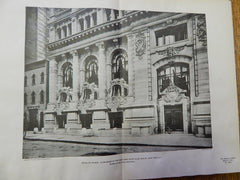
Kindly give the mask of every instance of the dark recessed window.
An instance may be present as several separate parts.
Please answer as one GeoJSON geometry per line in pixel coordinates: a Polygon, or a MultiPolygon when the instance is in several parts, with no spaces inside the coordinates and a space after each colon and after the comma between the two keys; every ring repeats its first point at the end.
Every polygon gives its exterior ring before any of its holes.
{"type": "Polygon", "coordinates": [[[68,24],[68,35],[72,35],[72,25],[70,24],[68,24]]]}
{"type": "Polygon", "coordinates": [[[32,97],[32,101],[31,104],[35,104],[35,92],[32,92],[31,97],[32,97]]]}
{"type": "Polygon", "coordinates": [[[36,77],[34,73],[32,76],[32,85],[35,85],[36,83],[36,77]]]}
{"type": "Polygon", "coordinates": [[[92,15],[93,23],[94,26],[97,25],[97,13],[93,13],[92,15]]]}
{"type": "Polygon", "coordinates": [[[85,30],[84,29],[84,21],[85,20],[81,19],[79,20],[80,30],[81,31],[85,30]]]}
{"type": "Polygon", "coordinates": [[[179,25],[173,27],[169,27],[165,29],[161,30],[155,32],[156,40],[156,45],[159,46],[170,44],[171,44],[178,41],[184,40],[188,38],[187,33],[187,23],[179,25]]]}
{"type": "Polygon", "coordinates": [[[90,28],[90,16],[86,16],[85,19],[87,27],[85,28],[90,28]]]}
{"type": "Polygon", "coordinates": [[[90,58],[86,60],[85,71],[85,81],[89,83],[89,84],[91,83],[95,83],[95,85],[98,85],[98,70],[97,59],[94,57],[88,57],[90,58]]]}
{"type": "Polygon", "coordinates": [[[40,82],[42,85],[44,82],[44,73],[42,72],[40,76],[41,81],[40,82]]]}
{"type": "Polygon", "coordinates": [[[120,50],[118,50],[114,53],[112,61],[112,79],[124,79],[127,84],[128,82],[128,64],[126,52],[125,54],[124,51],[120,50]]]}
{"type": "Polygon", "coordinates": [[[61,29],[59,27],[57,30],[57,39],[61,39],[62,38],[61,35],[61,29]]]}
{"type": "Polygon", "coordinates": [[[68,62],[66,62],[63,66],[63,87],[68,87],[72,88],[73,86],[73,75],[72,64],[68,62]]]}
{"type": "Polygon", "coordinates": [[[40,103],[43,104],[44,102],[44,93],[43,89],[40,93],[40,103]]]}

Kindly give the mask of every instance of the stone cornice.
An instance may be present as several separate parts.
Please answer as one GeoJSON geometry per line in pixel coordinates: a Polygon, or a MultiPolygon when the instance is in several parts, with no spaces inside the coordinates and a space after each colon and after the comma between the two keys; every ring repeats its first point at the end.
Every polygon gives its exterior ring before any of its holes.
{"type": "Polygon", "coordinates": [[[139,15],[146,13],[147,12],[139,11],[137,12],[131,13],[126,16],[123,16],[122,18],[107,22],[103,23],[104,24],[97,25],[88,29],[82,31],[78,33],[74,34],[70,36],[56,41],[48,44],[47,46],[50,51],[52,50],[66,46],[80,40],[87,38],[87,37],[96,35],[96,34],[108,31],[116,30],[121,29],[121,26],[127,25],[129,22],[131,20],[139,15]]]}

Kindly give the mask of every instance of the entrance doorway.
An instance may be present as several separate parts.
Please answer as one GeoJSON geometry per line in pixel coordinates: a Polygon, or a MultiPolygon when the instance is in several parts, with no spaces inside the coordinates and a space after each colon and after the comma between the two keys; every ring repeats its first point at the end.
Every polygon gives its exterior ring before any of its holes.
{"type": "Polygon", "coordinates": [[[40,129],[38,130],[41,130],[44,126],[44,115],[42,111],[40,114],[40,129]]]}
{"type": "Polygon", "coordinates": [[[29,109],[29,123],[28,130],[32,130],[31,131],[36,127],[38,127],[38,118],[37,120],[38,109],[29,109]]]}
{"type": "Polygon", "coordinates": [[[65,128],[66,120],[67,116],[65,115],[57,115],[56,118],[58,126],[58,128],[65,128]]]}
{"type": "Polygon", "coordinates": [[[92,120],[92,114],[80,114],[80,120],[82,124],[82,128],[90,129],[91,128],[92,120]]]}
{"type": "Polygon", "coordinates": [[[182,105],[176,105],[172,106],[170,105],[166,105],[168,106],[164,106],[165,120],[165,130],[178,131],[183,131],[183,120],[182,105]]]}
{"type": "Polygon", "coordinates": [[[109,112],[108,115],[109,113],[110,128],[122,128],[123,117],[123,113],[121,112],[109,112]]]}

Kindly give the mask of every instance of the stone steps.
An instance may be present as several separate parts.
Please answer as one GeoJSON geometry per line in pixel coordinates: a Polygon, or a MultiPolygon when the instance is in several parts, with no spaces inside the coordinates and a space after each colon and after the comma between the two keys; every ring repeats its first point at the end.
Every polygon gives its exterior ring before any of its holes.
{"type": "Polygon", "coordinates": [[[67,131],[67,129],[57,129],[52,133],[56,134],[60,134],[62,135],[66,134],[71,135],[88,136],[92,136],[107,137],[116,137],[127,136],[131,136],[131,129],[127,128],[121,129],[107,129],[97,130],[93,131],[92,129],[84,129],[84,128],[80,130],[73,130],[67,131]]]}

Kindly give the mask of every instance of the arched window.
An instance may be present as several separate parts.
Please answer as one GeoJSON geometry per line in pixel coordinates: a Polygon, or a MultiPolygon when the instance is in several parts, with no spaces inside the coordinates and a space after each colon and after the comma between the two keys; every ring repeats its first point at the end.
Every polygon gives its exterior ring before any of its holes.
{"type": "Polygon", "coordinates": [[[127,56],[125,52],[121,50],[117,50],[117,52],[116,50],[113,56],[112,63],[112,79],[121,79],[121,78],[125,80],[126,83],[128,83],[128,65],[127,56]]]}
{"type": "Polygon", "coordinates": [[[63,66],[63,87],[68,87],[72,88],[73,86],[73,75],[72,64],[68,62],[66,62],[63,66]]]}
{"type": "Polygon", "coordinates": [[[43,104],[44,102],[44,93],[43,89],[40,93],[40,103],[43,104]]]}
{"type": "Polygon", "coordinates": [[[67,94],[65,93],[61,93],[61,102],[66,102],[67,100],[67,94]]]}
{"type": "Polygon", "coordinates": [[[27,84],[27,76],[25,76],[24,79],[24,85],[26,88],[27,84]]]}
{"type": "Polygon", "coordinates": [[[44,82],[44,72],[42,72],[40,76],[41,81],[40,82],[42,85],[44,82]]]}
{"type": "MultiPolygon", "coordinates": [[[[168,64],[162,67],[157,70],[158,78],[158,91],[159,93],[162,92],[172,83],[176,86],[186,91],[185,95],[188,96],[190,96],[190,88],[189,69],[189,65],[185,63],[171,63],[173,64],[168,64]]],[[[159,96],[160,98],[160,93],[159,96]]]]}
{"type": "Polygon", "coordinates": [[[97,62],[96,58],[92,57],[88,57],[90,58],[86,60],[85,69],[85,81],[89,83],[89,84],[92,83],[96,83],[94,84],[98,85],[98,69],[97,62]]]}
{"type": "Polygon", "coordinates": [[[28,94],[24,93],[24,105],[27,105],[27,95],[28,94]]]}
{"type": "Polygon", "coordinates": [[[31,95],[32,99],[32,104],[35,104],[35,92],[33,91],[31,95]]]}
{"type": "Polygon", "coordinates": [[[36,81],[35,83],[35,74],[33,74],[32,77],[32,85],[35,85],[36,81]]]}

